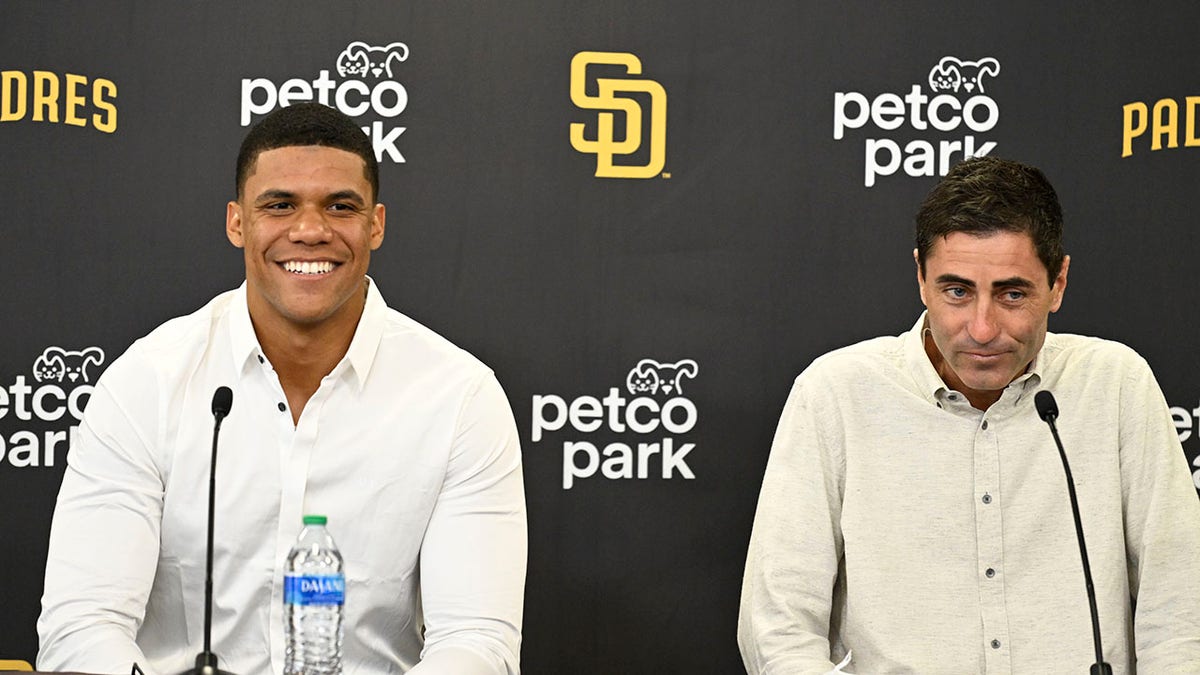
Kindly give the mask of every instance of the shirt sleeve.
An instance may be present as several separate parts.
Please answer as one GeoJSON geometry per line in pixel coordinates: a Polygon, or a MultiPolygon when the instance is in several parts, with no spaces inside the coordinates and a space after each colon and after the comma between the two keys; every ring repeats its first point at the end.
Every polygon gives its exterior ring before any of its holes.
{"type": "Polygon", "coordinates": [[[526,515],[519,441],[511,409],[498,381],[489,373],[466,399],[460,413],[445,479],[423,541],[420,559],[420,591],[426,630],[422,659],[410,675],[518,675],[527,549],[526,515]]]}
{"type": "Polygon", "coordinates": [[[1138,365],[1123,385],[1120,455],[1129,581],[1135,605],[1134,624],[1137,670],[1145,673],[1193,672],[1200,661],[1200,575],[1195,574],[1195,564],[1200,558],[1200,503],[1167,404],[1147,365],[1138,357],[1138,365]]]}
{"type": "Polygon", "coordinates": [[[163,482],[151,452],[154,436],[154,377],[149,369],[131,368],[128,357],[114,363],[97,384],[88,403],[76,442],[72,444],[51,527],[41,615],[37,623],[39,641],[38,670],[127,673],[134,662],[146,663],[134,640],[142,621],[156,569],[163,500],[163,482]],[[117,391],[138,392],[136,396],[118,396],[117,391]]]}
{"type": "Polygon", "coordinates": [[[843,548],[840,525],[845,456],[837,438],[827,438],[821,428],[821,411],[813,410],[804,373],[796,380],[779,422],[760,493],[743,580],[738,627],[738,642],[748,675],[797,675],[803,673],[826,673],[832,669],[829,638],[833,593],[843,548]]]}

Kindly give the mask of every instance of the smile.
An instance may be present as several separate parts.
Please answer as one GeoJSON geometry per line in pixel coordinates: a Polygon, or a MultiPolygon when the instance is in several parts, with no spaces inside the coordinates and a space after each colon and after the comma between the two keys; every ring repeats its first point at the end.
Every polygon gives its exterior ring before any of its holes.
{"type": "Polygon", "coordinates": [[[329,273],[336,267],[335,263],[328,261],[317,261],[313,262],[301,261],[286,261],[282,263],[283,268],[289,272],[306,275],[317,275],[329,273]]]}

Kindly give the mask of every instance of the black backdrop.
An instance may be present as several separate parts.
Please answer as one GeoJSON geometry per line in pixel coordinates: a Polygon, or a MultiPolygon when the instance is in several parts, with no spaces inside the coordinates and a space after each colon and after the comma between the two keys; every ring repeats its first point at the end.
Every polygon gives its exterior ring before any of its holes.
{"type": "Polygon", "coordinates": [[[0,533],[5,549],[0,592],[0,656],[32,658],[48,527],[76,412],[96,376],[135,338],[241,281],[241,259],[221,231],[243,120],[271,99],[324,87],[379,137],[390,230],[371,272],[389,302],[471,351],[498,371],[522,429],[531,534],[523,663],[526,673],[730,673],[741,669],[734,638],[741,567],[771,435],[791,380],[812,358],[837,345],[908,328],[920,309],[910,254],[912,213],[945,162],[961,160],[963,146],[1040,165],[1058,188],[1066,213],[1072,282],[1052,330],[1105,335],[1136,347],[1156,369],[1193,462],[1200,405],[1193,205],[1200,155],[1195,123],[1198,6],[1189,2],[1048,7],[1031,1],[970,9],[961,3],[632,1],[572,2],[275,2],[252,3],[6,2],[0,9],[0,264],[4,277],[0,346],[0,533]],[[597,177],[597,146],[572,147],[571,123],[596,141],[605,112],[571,102],[571,60],[582,51],[637,57],[641,70],[599,63],[581,70],[587,96],[609,85],[614,109],[644,113],[628,138],[624,111],[613,119],[616,162],[650,178],[597,177]],[[356,56],[355,41],[379,58],[398,41],[408,48],[378,75],[338,72],[339,55],[356,56]],[[615,422],[586,414],[614,390],[627,402],[615,422]],[[681,387],[631,393],[626,379],[634,371],[681,387]],[[985,89],[945,88],[929,76],[935,69],[985,89]],[[669,409],[668,424],[650,428],[655,409],[669,409]],[[649,148],[666,138],[661,168],[649,148]],[[653,124],[655,106],[666,106],[665,127],[653,124]],[[635,426],[622,416],[638,398],[635,426]]]}

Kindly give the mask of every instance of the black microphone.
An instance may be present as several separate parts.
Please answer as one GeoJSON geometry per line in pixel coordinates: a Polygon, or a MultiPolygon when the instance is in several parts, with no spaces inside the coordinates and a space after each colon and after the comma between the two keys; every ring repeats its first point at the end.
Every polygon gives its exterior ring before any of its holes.
{"type": "Polygon", "coordinates": [[[1043,390],[1035,393],[1035,406],[1041,419],[1051,425],[1054,437],[1057,441],[1057,432],[1054,426],[1054,421],[1058,418],[1059,413],[1055,398],[1049,391],[1043,390]]]}
{"type": "Polygon", "coordinates": [[[232,675],[226,671],[219,670],[217,656],[211,651],[211,637],[213,574],[215,487],[215,479],[218,439],[222,422],[229,413],[232,405],[232,392],[229,387],[221,386],[214,393],[211,406],[214,419],[208,506],[208,519],[206,561],[204,633],[203,651],[197,655],[194,668],[185,671],[180,675],[232,675]]]}
{"type": "Polygon", "coordinates": [[[222,385],[215,390],[211,406],[217,430],[225,417],[229,414],[232,404],[232,392],[230,388],[222,385]]]}
{"type": "Polygon", "coordinates": [[[1093,582],[1088,557],[1073,478],[1066,455],[1055,424],[1059,412],[1054,396],[1048,391],[1042,390],[1035,393],[1035,406],[1040,418],[1048,424],[1060,455],[1064,469],[1080,551],[1090,611],[1096,660],[1089,670],[1090,675],[1112,675],[1111,665],[1104,662],[1098,613],[1093,582]]]}

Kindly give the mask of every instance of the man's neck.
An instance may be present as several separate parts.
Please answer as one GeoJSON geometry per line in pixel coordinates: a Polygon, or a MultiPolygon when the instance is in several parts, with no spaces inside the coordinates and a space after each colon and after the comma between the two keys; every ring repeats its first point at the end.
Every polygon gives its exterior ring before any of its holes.
{"type": "Polygon", "coordinates": [[[297,423],[306,404],[319,387],[322,379],[332,371],[347,353],[366,303],[339,320],[330,320],[311,325],[298,325],[291,322],[258,322],[251,311],[251,319],[262,350],[276,372],[292,413],[293,422],[297,423]]]}

